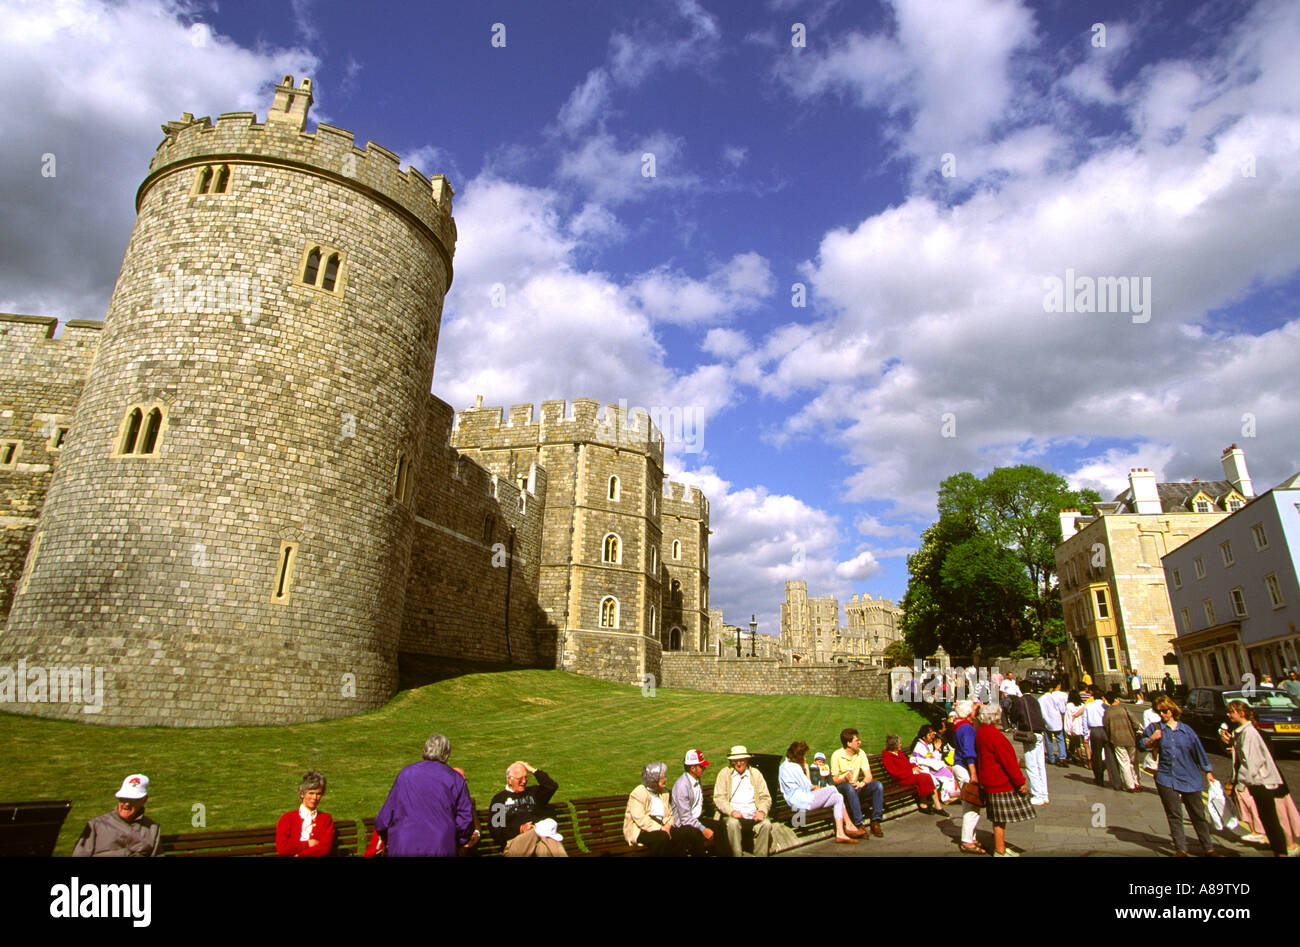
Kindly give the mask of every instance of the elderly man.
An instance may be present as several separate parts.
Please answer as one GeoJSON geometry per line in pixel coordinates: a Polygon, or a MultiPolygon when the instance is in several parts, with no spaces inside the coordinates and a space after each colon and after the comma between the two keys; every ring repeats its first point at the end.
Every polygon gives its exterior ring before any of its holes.
{"type": "Polygon", "coordinates": [[[72,854],[76,857],[149,857],[158,855],[160,844],[160,829],[158,824],[144,815],[149,789],[149,780],[144,774],[133,774],[126,777],[116,795],[117,802],[115,811],[90,820],[83,831],[72,854]]]}
{"type": "Polygon", "coordinates": [[[451,750],[449,740],[441,733],[433,733],[423,747],[422,760],[401,770],[376,818],[375,829],[389,856],[455,856],[460,848],[468,847],[477,841],[479,834],[474,827],[474,814],[465,780],[462,774],[446,764],[451,750]]]}
{"type": "Polygon", "coordinates": [[[561,835],[556,831],[554,820],[550,818],[550,800],[558,788],[558,784],[545,772],[524,761],[517,761],[507,768],[506,788],[495,795],[491,802],[490,832],[508,857],[566,857],[561,835]],[[528,786],[529,774],[535,775],[538,784],[534,789],[528,786]]]}
{"type": "Polygon", "coordinates": [[[731,854],[737,857],[743,855],[743,837],[753,835],[753,855],[760,857],[768,856],[771,843],[771,823],[766,819],[772,805],[772,798],[762,773],[748,765],[751,757],[744,745],[732,746],[728,759],[731,766],[720,772],[715,783],[713,801],[726,835],[731,854]]]}
{"type": "Polygon", "coordinates": [[[870,832],[879,838],[884,835],[880,823],[883,813],[883,784],[873,779],[865,752],[861,752],[861,739],[856,728],[844,728],[840,735],[842,748],[833,752],[831,759],[831,774],[836,787],[844,796],[854,826],[860,829],[864,827],[863,805],[869,802],[871,809],[870,832]]]}
{"type": "Polygon", "coordinates": [[[704,770],[710,764],[697,749],[690,749],[684,757],[684,772],[673,785],[670,798],[672,810],[673,833],[684,850],[692,856],[699,857],[707,855],[714,839],[716,823],[703,818],[703,789],[700,781],[704,770]]]}

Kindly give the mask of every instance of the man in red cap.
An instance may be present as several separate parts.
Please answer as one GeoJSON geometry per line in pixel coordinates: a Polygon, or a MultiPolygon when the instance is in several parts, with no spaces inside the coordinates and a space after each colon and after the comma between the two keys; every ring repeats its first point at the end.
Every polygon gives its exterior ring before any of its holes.
{"type": "Polygon", "coordinates": [[[718,826],[712,820],[702,819],[703,803],[703,791],[700,781],[704,768],[710,764],[697,749],[691,749],[686,754],[684,760],[685,771],[675,783],[671,792],[671,799],[674,836],[689,854],[697,857],[707,855],[718,826]]]}

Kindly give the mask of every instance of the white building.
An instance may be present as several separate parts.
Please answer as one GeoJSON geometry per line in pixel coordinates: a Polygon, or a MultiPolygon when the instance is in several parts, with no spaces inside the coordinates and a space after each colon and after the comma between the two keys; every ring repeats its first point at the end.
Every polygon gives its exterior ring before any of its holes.
{"type": "Polygon", "coordinates": [[[1245,674],[1253,674],[1257,683],[1266,672],[1276,681],[1290,668],[1300,668],[1300,636],[1295,625],[1300,618],[1300,584],[1295,555],[1300,546],[1300,473],[1264,494],[1161,558],[1178,631],[1175,643],[1184,682],[1192,686],[1241,684],[1245,674]]]}

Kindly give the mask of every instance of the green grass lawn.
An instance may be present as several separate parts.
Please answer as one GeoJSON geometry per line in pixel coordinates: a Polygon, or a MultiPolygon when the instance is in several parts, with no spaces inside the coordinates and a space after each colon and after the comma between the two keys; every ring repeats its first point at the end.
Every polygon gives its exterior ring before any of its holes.
{"type": "Polygon", "coordinates": [[[143,771],[153,783],[148,812],[167,832],[190,830],[195,804],[204,806],[208,830],[267,825],[298,804],[296,787],[307,768],[320,769],[330,782],[322,809],[343,820],[375,815],[400,768],[416,761],[430,732],[445,732],[452,744],[451,763],[466,770],[471,792],[480,805],[503,787],[506,766],[521,758],[551,774],[560,783],[559,798],[631,792],[646,761],[665,760],[675,779],[685,750],[698,746],[712,762],[724,764],[729,746],[743,742],[753,752],[781,753],[796,738],[828,754],[839,747],[838,732],[847,725],[859,728],[867,752],[879,753],[887,732],[912,737],[923,718],[907,705],[843,698],[732,695],[663,689],[646,698],[639,689],[548,669],[465,674],[401,692],[382,709],[349,718],[291,726],[199,729],[115,728],[0,714],[0,800],[71,799],[74,804],[55,853],[69,854],[86,820],[109,811],[123,776],[143,771]]]}

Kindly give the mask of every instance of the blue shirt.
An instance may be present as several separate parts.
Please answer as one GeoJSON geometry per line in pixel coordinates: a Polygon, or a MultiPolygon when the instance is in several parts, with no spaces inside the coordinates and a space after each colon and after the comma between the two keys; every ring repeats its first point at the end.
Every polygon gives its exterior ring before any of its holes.
{"type": "Polygon", "coordinates": [[[1168,786],[1180,792],[1200,792],[1206,787],[1203,774],[1213,772],[1202,742],[1189,725],[1180,723],[1176,729],[1155,722],[1145,728],[1141,742],[1142,748],[1148,750],[1159,746],[1159,763],[1155,781],[1159,785],[1168,786]],[[1153,742],[1149,739],[1156,729],[1162,729],[1162,739],[1153,742]]]}
{"type": "Polygon", "coordinates": [[[788,805],[794,810],[810,810],[812,806],[812,786],[810,780],[801,766],[787,759],[781,763],[779,770],[779,782],[780,790],[788,805]]]}
{"type": "Polygon", "coordinates": [[[976,763],[977,757],[975,738],[976,726],[964,724],[954,727],[955,762],[969,769],[976,763]]]}

